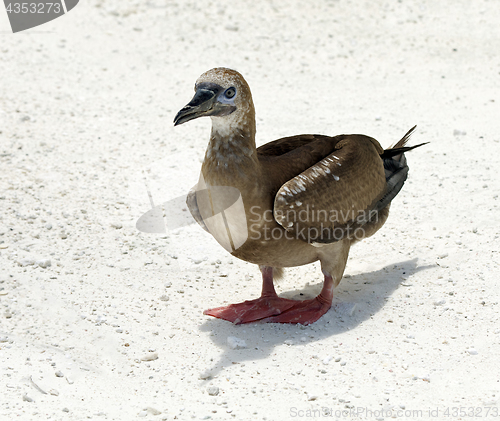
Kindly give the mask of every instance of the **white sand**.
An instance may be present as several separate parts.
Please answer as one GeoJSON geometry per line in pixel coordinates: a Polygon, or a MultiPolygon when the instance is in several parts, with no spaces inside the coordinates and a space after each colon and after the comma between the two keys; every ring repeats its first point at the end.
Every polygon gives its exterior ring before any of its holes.
{"type": "MultiPolygon", "coordinates": [[[[349,410],[357,412],[357,419],[470,419],[471,410],[485,420],[500,415],[499,229],[500,107],[500,9],[497,1],[277,1],[187,2],[173,1],[125,2],[103,0],[82,2],[66,16],[25,33],[10,34],[5,14],[0,13],[0,218],[0,420],[100,420],[165,419],[262,420],[319,419],[322,407],[334,411],[332,419],[350,419],[349,410]],[[352,249],[345,278],[337,289],[337,306],[311,327],[263,324],[238,326],[202,315],[205,308],[259,296],[261,278],[256,266],[234,259],[195,225],[165,235],[141,233],[135,229],[135,221],[151,207],[141,174],[147,172],[156,205],[180,194],[196,179],[209,135],[210,119],[201,119],[173,129],[174,114],[191,99],[194,82],[203,71],[224,65],[241,71],[252,88],[257,114],[259,144],[287,135],[302,133],[363,133],[375,137],[387,148],[416,123],[419,127],[411,143],[432,142],[408,154],[410,177],[393,204],[388,222],[380,232],[352,249]]],[[[316,264],[287,271],[278,292],[316,294],[323,278],[316,264]]]]}

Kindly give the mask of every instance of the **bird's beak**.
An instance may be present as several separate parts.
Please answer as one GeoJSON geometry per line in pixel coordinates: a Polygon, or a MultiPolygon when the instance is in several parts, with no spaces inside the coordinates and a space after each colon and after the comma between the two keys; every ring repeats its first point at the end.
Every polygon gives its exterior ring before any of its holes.
{"type": "Polygon", "coordinates": [[[183,108],[179,111],[174,119],[174,126],[179,125],[191,120],[204,116],[216,115],[220,116],[229,114],[237,108],[228,104],[223,104],[217,101],[217,94],[222,89],[218,87],[199,87],[191,101],[183,108]]]}

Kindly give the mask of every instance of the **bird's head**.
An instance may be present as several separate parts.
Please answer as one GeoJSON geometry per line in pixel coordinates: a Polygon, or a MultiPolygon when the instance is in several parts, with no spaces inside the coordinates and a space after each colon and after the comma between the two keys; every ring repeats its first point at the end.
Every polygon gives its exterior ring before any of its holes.
{"type": "Polygon", "coordinates": [[[179,125],[202,116],[212,116],[213,126],[222,124],[231,125],[239,121],[242,121],[249,117],[253,118],[253,106],[251,94],[249,87],[242,75],[234,70],[223,68],[214,68],[201,75],[196,82],[195,87],[195,94],[191,101],[183,108],[178,112],[174,120],[174,125],[179,125]]]}

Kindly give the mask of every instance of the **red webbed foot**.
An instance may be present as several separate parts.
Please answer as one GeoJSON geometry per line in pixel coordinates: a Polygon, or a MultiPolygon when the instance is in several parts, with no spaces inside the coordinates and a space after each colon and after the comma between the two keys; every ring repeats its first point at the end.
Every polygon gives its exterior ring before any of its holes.
{"type": "Polygon", "coordinates": [[[247,323],[257,321],[271,317],[280,315],[287,311],[288,309],[293,308],[297,301],[280,298],[277,296],[269,296],[247,301],[241,303],[205,310],[204,314],[230,321],[231,322],[237,324],[247,323]]]}
{"type": "Polygon", "coordinates": [[[310,324],[315,322],[329,310],[332,304],[333,294],[333,280],[331,276],[325,273],[325,280],[323,288],[320,294],[313,299],[300,301],[287,299],[278,297],[273,286],[272,272],[272,268],[265,267],[261,268],[263,275],[263,283],[262,296],[257,299],[206,310],[204,314],[223,319],[231,322],[237,324],[259,321],[273,323],[310,324]]]}

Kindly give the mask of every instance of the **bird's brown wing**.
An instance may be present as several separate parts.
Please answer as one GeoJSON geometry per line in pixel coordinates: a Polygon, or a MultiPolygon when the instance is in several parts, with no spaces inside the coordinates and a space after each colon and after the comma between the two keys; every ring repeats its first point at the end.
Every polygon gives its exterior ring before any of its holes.
{"type": "MultiPolygon", "coordinates": [[[[370,212],[376,208],[376,203],[385,194],[386,184],[383,162],[380,156],[384,151],[375,139],[361,135],[343,135],[332,139],[337,139],[332,151],[283,183],[277,192],[274,202],[274,217],[291,235],[311,243],[330,243],[346,237],[352,237],[355,232],[345,232],[360,227],[374,216],[370,212]]],[[[302,151],[312,144],[309,142],[295,150],[307,161],[315,154],[302,151]]],[[[278,166],[281,159],[276,159],[278,166]]]]}
{"type": "Polygon", "coordinates": [[[283,138],[267,143],[256,149],[259,156],[280,156],[292,152],[296,152],[301,148],[305,148],[301,151],[308,150],[315,150],[319,152],[322,149],[321,146],[331,150],[335,144],[342,136],[333,137],[315,134],[303,134],[283,138]]]}
{"type": "Polygon", "coordinates": [[[262,146],[257,149],[258,156],[267,178],[268,186],[267,194],[271,195],[273,198],[282,185],[320,161],[334,151],[336,144],[344,139],[346,135],[341,135],[332,137],[314,134],[302,134],[276,140],[268,143],[262,146]]]}

